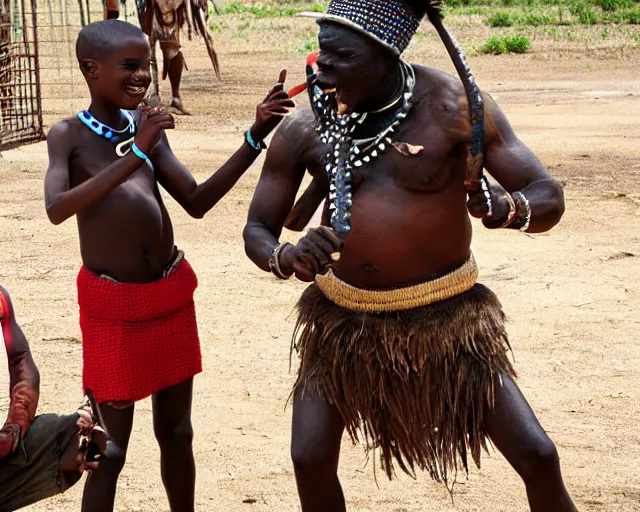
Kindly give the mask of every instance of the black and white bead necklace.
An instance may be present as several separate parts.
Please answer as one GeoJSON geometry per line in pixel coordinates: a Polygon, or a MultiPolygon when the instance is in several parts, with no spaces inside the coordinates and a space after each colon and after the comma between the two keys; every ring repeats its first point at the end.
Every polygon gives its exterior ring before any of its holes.
{"type": "Polygon", "coordinates": [[[336,93],[327,93],[317,90],[313,98],[313,108],[317,117],[317,128],[322,142],[329,145],[330,149],[325,160],[325,167],[330,183],[330,194],[331,224],[337,235],[347,236],[351,229],[350,221],[352,202],[351,180],[353,170],[360,168],[387,151],[394,141],[394,131],[406,117],[412,106],[412,99],[416,81],[415,72],[411,65],[400,60],[403,83],[401,94],[385,107],[374,112],[339,114],[336,93]],[[388,111],[400,103],[400,105],[390,123],[375,136],[363,139],[353,139],[352,135],[357,128],[365,123],[368,116],[388,111]]]}

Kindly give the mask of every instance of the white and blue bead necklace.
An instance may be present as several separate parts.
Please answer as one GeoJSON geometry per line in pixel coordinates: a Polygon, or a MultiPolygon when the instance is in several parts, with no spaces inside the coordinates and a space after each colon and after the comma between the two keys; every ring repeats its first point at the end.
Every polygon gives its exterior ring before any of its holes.
{"type": "Polygon", "coordinates": [[[137,130],[137,125],[135,120],[131,113],[125,110],[121,110],[123,118],[129,122],[123,130],[116,130],[106,125],[98,120],[87,110],[83,110],[77,114],[78,119],[86,126],[97,135],[107,140],[116,144],[115,152],[119,157],[123,157],[130,152],[134,141],[137,130]]]}

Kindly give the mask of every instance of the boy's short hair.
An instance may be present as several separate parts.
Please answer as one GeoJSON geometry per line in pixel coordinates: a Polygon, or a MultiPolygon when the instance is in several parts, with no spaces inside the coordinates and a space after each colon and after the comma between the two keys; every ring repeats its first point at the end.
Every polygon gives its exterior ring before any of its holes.
{"type": "Polygon", "coordinates": [[[118,20],[111,19],[88,24],[83,27],[78,36],[76,44],[76,54],[78,61],[88,58],[97,58],[109,51],[115,46],[125,40],[140,38],[146,39],[145,35],[141,29],[132,24],[118,20]]]}

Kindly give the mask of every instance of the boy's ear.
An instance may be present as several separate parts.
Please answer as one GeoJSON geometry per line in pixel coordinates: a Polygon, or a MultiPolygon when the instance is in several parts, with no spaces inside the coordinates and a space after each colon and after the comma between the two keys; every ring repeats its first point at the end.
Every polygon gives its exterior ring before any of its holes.
{"type": "Polygon", "coordinates": [[[81,69],[83,73],[87,78],[92,79],[96,79],[98,76],[98,72],[99,66],[97,60],[87,58],[82,60],[80,64],[81,69]]]}

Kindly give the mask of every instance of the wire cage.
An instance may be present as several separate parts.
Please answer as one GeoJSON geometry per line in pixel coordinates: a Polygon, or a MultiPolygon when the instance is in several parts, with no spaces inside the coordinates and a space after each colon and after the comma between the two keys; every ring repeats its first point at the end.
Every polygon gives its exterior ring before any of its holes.
{"type": "MultiPolygon", "coordinates": [[[[75,43],[78,34],[83,25],[104,19],[103,0],[0,0],[2,6],[0,28],[0,151],[25,143],[43,139],[46,127],[87,107],[90,99],[87,88],[77,63],[75,52],[75,43]]],[[[121,4],[121,18],[137,24],[134,0],[129,0],[121,4]]]]}
{"type": "Polygon", "coordinates": [[[41,139],[43,135],[43,128],[38,59],[38,44],[36,26],[36,0],[0,0],[0,150],[26,142],[41,139]]]}

